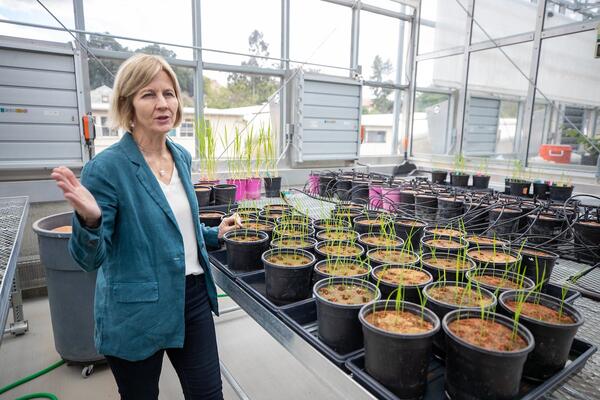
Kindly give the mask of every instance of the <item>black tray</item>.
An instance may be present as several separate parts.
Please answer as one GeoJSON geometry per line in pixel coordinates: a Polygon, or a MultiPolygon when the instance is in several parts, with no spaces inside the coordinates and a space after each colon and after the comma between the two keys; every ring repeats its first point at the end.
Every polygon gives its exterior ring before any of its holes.
{"type": "MultiPolygon", "coordinates": [[[[548,393],[556,388],[560,385],[567,379],[581,370],[587,361],[596,351],[597,347],[592,344],[579,339],[575,339],[571,348],[569,359],[564,369],[554,375],[542,383],[522,380],[519,396],[518,398],[522,400],[532,400],[541,398],[544,394],[548,393]]],[[[392,393],[376,380],[367,374],[364,368],[364,352],[347,360],[346,366],[352,373],[354,379],[373,394],[379,399],[392,400],[399,400],[399,398],[392,393]]],[[[444,376],[445,368],[440,362],[432,358],[429,367],[427,388],[423,400],[436,400],[447,399],[444,388],[444,376]]]]}
{"type": "Polygon", "coordinates": [[[208,253],[210,262],[232,279],[235,279],[240,276],[245,275],[251,274],[262,270],[250,271],[239,271],[228,268],[227,259],[227,249],[220,249],[222,250],[212,251],[208,253]]]}
{"type": "MultiPolygon", "coordinates": [[[[548,283],[542,291],[544,293],[557,298],[560,299],[562,298],[562,287],[558,285],[552,283],[548,283]]],[[[564,301],[569,304],[573,304],[575,300],[583,295],[578,291],[573,289],[568,289],[564,301]]]]}
{"type": "Polygon", "coordinates": [[[345,368],[345,363],[349,358],[363,353],[363,348],[346,354],[340,354],[324,343],[317,337],[317,319],[316,300],[312,298],[297,303],[282,307],[280,310],[280,317],[284,322],[330,360],[339,367],[345,368]]]}
{"type": "Polygon", "coordinates": [[[237,276],[237,283],[250,294],[254,298],[277,315],[281,308],[287,306],[300,303],[306,300],[289,303],[282,303],[271,300],[266,297],[266,292],[265,273],[263,269],[259,271],[251,272],[237,276]]]}

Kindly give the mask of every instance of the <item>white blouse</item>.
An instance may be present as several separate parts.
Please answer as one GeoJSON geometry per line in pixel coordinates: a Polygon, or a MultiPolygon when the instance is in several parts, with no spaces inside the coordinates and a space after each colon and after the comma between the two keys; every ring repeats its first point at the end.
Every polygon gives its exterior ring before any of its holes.
{"type": "Polygon", "coordinates": [[[195,230],[193,222],[191,208],[181,180],[176,167],[174,167],[172,177],[169,185],[165,184],[159,179],[157,179],[176,219],[180,231],[183,238],[185,257],[185,271],[186,275],[192,274],[196,275],[204,272],[200,264],[198,254],[198,249],[195,230]]]}

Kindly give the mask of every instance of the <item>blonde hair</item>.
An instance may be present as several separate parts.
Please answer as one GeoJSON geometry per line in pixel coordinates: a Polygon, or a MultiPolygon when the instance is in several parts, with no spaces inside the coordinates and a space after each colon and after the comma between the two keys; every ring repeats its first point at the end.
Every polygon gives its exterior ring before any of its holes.
{"type": "Polygon", "coordinates": [[[169,76],[173,84],[176,97],[178,101],[178,107],[175,118],[174,127],[178,126],[182,119],[182,113],[183,107],[180,88],[174,71],[164,58],[156,55],[136,54],[128,59],[120,66],[115,79],[109,111],[109,119],[111,128],[116,129],[120,128],[126,131],[131,131],[133,121],[135,113],[133,105],[133,99],[136,93],[151,82],[160,71],[165,71],[169,76]]]}

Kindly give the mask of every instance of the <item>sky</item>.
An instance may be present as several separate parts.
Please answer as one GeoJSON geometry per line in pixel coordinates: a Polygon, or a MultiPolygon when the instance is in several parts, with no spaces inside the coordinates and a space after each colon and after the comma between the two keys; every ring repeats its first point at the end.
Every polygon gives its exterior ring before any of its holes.
{"type": "MultiPolygon", "coordinates": [[[[158,1],[154,0],[84,0],[86,30],[186,45],[192,45],[192,17],[191,0],[158,1]]],[[[350,8],[316,0],[291,0],[290,21],[290,59],[313,62],[348,68],[350,63],[351,17],[350,8]]],[[[243,52],[248,52],[248,37],[255,28],[263,33],[271,56],[280,57],[281,5],[280,0],[203,0],[201,4],[202,26],[202,44],[204,48],[243,52]]],[[[397,46],[400,29],[400,21],[392,18],[363,12],[361,18],[359,50],[359,62],[363,67],[363,77],[368,79],[371,74],[370,68],[374,57],[378,55],[394,64],[394,71],[384,78],[394,79],[397,63],[397,46]]],[[[0,0],[0,18],[56,26],[56,21],[34,0],[0,0]]],[[[15,36],[63,42],[73,40],[67,33],[18,26],[0,23],[0,35],[15,36]]],[[[74,27],[72,7],[72,0],[41,0],[67,27],[74,27]]],[[[239,65],[246,57],[221,54],[205,51],[203,57],[204,61],[239,65]]],[[[374,5],[399,10],[400,4],[390,0],[367,0],[374,5]]],[[[188,49],[169,47],[182,59],[192,59],[193,53],[188,49]]],[[[349,73],[344,70],[315,67],[308,68],[320,68],[322,72],[345,76],[349,73]]],[[[132,49],[143,47],[146,43],[118,40],[122,44],[132,49]]],[[[226,74],[205,71],[206,75],[223,83],[226,74]]],[[[266,61],[266,66],[277,61],[266,61]]]]}

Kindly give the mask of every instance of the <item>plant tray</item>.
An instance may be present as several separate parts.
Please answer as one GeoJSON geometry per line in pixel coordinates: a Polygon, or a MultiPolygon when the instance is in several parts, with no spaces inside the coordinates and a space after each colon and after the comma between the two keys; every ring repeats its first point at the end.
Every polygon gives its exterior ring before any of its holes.
{"type": "MultiPolygon", "coordinates": [[[[571,376],[575,374],[581,370],[587,361],[596,351],[597,347],[592,344],[579,339],[575,339],[572,346],[567,363],[565,368],[543,382],[532,382],[524,379],[521,383],[520,392],[518,398],[522,400],[530,400],[539,399],[556,388],[571,376]]],[[[392,400],[399,400],[399,398],[374,379],[365,371],[364,362],[364,352],[347,360],[346,366],[352,373],[354,379],[373,394],[379,399],[392,400]]],[[[432,400],[449,399],[444,389],[444,378],[445,368],[443,364],[436,359],[432,358],[429,365],[427,380],[427,388],[423,400],[432,400]]]]}
{"type": "Polygon", "coordinates": [[[345,362],[350,358],[363,353],[363,348],[346,354],[340,354],[324,343],[318,337],[317,313],[316,300],[312,298],[297,303],[282,307],[280,310],[280,316],[285,323],[330,360],[340,368],[345,368],[345,362]]]}
{"type": "Polygon", "coordinates": [[[281,308],[288,305],[295,304],[305,301],[304,299],[298,302],[288,303],[281,303],[267,298],[266,293],[265,273],[263,269],[262,271],[251,272],[237,276],[237,283],[250,294],[254,298],[274,313],[278,314],[281,308]]]}
{"type": "Polygon", "coordinates": [[[228,268],[227,261],[227,252],[226,248],[221,250],[213,251],[208,253],[210,262],[232,279],[234,279],[240,276],[244,275],[253,274],[262,270],[250,271],[239,271],[228,268]]]}
{"type": "MultiPolygon", "coordinates": [[[[558,285],[552,283],[548,283],[542,291],[544,293],[557,298],[560,299],[562,298],[562,287],[558,285]]],[[[565,298],[565,303],[573,304],[575,300],[583,295],[578,291],[573,289],[568,289],[565,298]]]]}

